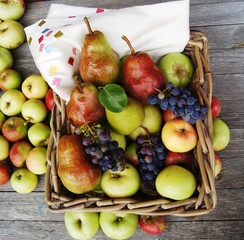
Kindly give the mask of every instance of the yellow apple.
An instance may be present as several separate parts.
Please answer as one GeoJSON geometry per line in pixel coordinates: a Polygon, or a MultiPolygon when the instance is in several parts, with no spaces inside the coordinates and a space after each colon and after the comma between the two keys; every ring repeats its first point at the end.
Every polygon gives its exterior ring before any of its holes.
{"type": "Polygon", "coordinates": [[[174,119],[165,123],[163,127],[161,135],[163,143],[168,150],[175,152],[187,152],[191,150],[196,146],[198,137],[195,128],[190,124],[184,120],[182,119],[174,119]]]}

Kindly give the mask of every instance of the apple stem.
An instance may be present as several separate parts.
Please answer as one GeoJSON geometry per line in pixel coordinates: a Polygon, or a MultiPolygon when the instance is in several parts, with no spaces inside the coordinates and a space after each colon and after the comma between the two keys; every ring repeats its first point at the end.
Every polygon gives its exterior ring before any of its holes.
{"type": "Polygon", "coordinates": [[[93,34],[93,32],[87,17],[84,17],[84,20],[88,29],[89,33],[89,34],[93,34]]]}
{"type": "Polygon", "coordinates": [[[124,35],[123,34],[121,38],[126,42],[130,49],[132,55],[136,54],[135,53],[135,51],[131,43],[128,38],[124,35]]]}

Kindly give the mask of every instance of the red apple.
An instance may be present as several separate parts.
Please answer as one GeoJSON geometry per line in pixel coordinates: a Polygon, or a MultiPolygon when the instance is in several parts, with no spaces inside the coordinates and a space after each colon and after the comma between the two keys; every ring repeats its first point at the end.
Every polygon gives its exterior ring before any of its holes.
{"type": "Polygon", "coordinates": [[[178,118],[171,110],[167,109],[168,110],[163,111],[162,116],[165,123],[173,119],[178,118]]]}
{"type": "Polygon", "coordinates": [[[128,146],[126,148],[124,154],[125,154],[126,162],[128,162],[132,164],[134,166],[138,166],[140,162],[139,162],[137,153],[135,152],[137,152],[138,144],[135,142],[132,143],[128,146]]]}
{"type": "Polygon", "coordinates": [[[216,154],[215,155],[215,169],[214,173],[215,177],[218,176],[222,169],[222,161],[220,157],[216,154]]]}
{"type": "Polygon", "coordinates": [[[72,91],[70,96],[70,100],[67,105],[66,107],[66,111],[68,119],[70,119],[71,122],[74,126],[79,127],[85,123],[95,123],[100,122],[104,119],[105,115],[105,111],[101,104],[100,103],[98,97],[98,90],[95,85],[94,85],[90,83],[81,83],[79,87],[75,87],[72,91]]]}
{"type": "Polygon", "coordinates": [[[53,90],[51,87],[47,92],[46,96],[45,97],[45,102],[47,107],[51,112],[52,110],[52,109],[54,102],[53,90]]]}
{"type": "Polygon", "coordinates": [[[26,124],[24,119],[20,117],[9,117],[4,123],[2,127],[2,133],[7,140],[11,142],[16,142],[23,139],[27,136],[27,132],[28,128],[26,124]]]}
{"type": "Polygon", "coordinates": [[[11,170],[12,170],[9,164],[5,162],[1,161],[0,162],[0,186],[3,185],[9,181],[11,177],[11,170]]]}
{"type": "Polygon", "coordinates": [[[185,153],[180,153],[176,152],[168,151],[165,156],[164,162],[166,166],[178,164],[188,164],[193,162],[194,156],[192,151],[184,152],[185,153]]]}
{"type": "Polygon", "coordinates": [[[26,159],[29,152],[32,148],[32,146],[29,142],[22,140],[24,141],[19,141],[14,143],[11,148],[10,150],[9,157],[14,166],[18,167],[22,167],[24,164],[26,159]]]}
{"type": "Polygon", "coordinates": [[[220,114],[221,110],[221,106],[219,100],[216,98],[218,97],[212,96],[212,100],[211,105],[212,116],[214,119],[220,114]]]}
{"type": "Polygon", "coordinates": [[[147,233],[150,234],[155,234],[153,235],[159,234],[165,231],[166,227],[166,221],[164,216],[148,216],[140,215],[139,220],[139,224],[142,230],[147,233]]]}
{"type": "Polygon", "coordinates": [[[193,125],[182,119],[174,119],[165,123],[163,127],[161,135],[163,144],[164,144],[167,149],[174,152],[187,152],[195,148],[197,141],[198,138],[197,133],[193,125]]]}

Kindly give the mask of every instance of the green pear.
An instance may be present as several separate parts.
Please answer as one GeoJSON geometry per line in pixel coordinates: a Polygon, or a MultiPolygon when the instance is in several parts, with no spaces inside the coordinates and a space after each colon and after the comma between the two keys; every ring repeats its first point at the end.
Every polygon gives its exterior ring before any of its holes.
{"type": "Polygon", "coordinates": [[[215,151],[220,151],[224,149],[228,144],[230,140],[230,132],[229,128],[226,123],[222,120],[218,118],[215,118],[213,121],[213,147],[215,151]]]}
{"type": "Polygon", "coordinates": [[[141,125],[128,136],[133,140],[137,140],[135,139],[139,136],[143,136],[147,135],[147,131],[146,133],[145,128],[150,134],[154,134],[161,131],[162,127],[162,116],[160,111],[158,107],[154,105],[144,104],[146,105],[143,105],[145,113],[145,116],[141,125]]]}
{"type": "Polygon", "coordinates": [[[118,142],[119,147],[121,147],[124,151],[126,147],[126,139],[125,135],[120,134],[116,132],[111,129],[110,128],[110,133],[111,139],[118,142]]]}
{"type": "Polygon", "coordinates": [[[141,125],[145,116],[145,112],[142,104],[138,101],[133,98],[129,97],[128,98],[128,103],[126,107],[120,112],[111,112],[110,110],[106,109],[105,110],[106,116],[108,121],[110,125],[113,129],[116,132],[123,135],[128,135],[131,133],[141,125]]]}

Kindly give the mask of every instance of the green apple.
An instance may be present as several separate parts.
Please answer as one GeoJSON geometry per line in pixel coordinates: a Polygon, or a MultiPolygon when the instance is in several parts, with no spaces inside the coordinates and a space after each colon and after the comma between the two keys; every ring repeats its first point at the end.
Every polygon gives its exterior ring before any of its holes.
{"type": "Polygon", "coordinates": [[[136,231],[138,226],[138,217],[136,214],[130,213],[121,213],[105,212],[101,212],[100,215],[100,225],[103,232],[111,239],[127,239],[133,235],[136,231]]]}
{"type": "Polygon", "coordinates": [[[159,66],[160,68],[164,74],[166,82],[171,82],[173,83],[175,87],[185,87],[189,85],[192,80],[193,75],[194,71],[194,67],[192,62],[190,58],[184,54],[182,53],[176,52],[174,53],[170,53],[162,57],[159,61],[159,66]]]}
{"type": "Polygon", "coordinates": [[[163,144],[164,144],[167,149],[173,152],[181,152],[181,153],[190,151],[191,150],[196,146],[198,138],[197,133],[194,127],[183,119],[172,119],[164,124],[161,134],[163,144]]]}
{"type": "Polygon", "coordinates": [[[46,146],[48,145],[48,141],[51,133],[50,127],[47,125],[43,123],[35,123],[29,128],[27,133],[29,141],[35,146],[46,146]]]}
{"type": "Polygon", "coordinates": [[[220,151],[227,147],[228,144],[230,140],[230,131],[228,126],[224,121],[219,118],[215,118],[213,121],[213,147],[215,151],[220,151]]]}
{"type": "Polygon", "coordinates": [[[124,151],[126,147],[126,137],[123,135],[116,132],[111,129],[109,130],[110,132],[111,140],[117,141],[120,148],[121,147],[124,151]]]}
{"type": "Polygon", "coordinates": [[[9,155],[10,145],[9,141],[2,135],[0,133],[0,161],[7,159],[9,155]]]}
{"type": "Polygon", "coordinates": [[[25,140],[21,140],[16,142],[11,146],[9,154],[9,157],[12,163],[15,167],[21,167],[25,164],[26,158],[29,152],[32,148],[32,146],[29,142],[25,140]]]}
{"type": "Polygon", "coordinates": [[[138,101],[130,97],[128,97],[128,103],[126,107],[120,112],[111,112],[110,110],[106,109],[105,110],[106,116],[108,121],[110,125],[113,129],[116,132],[123,135],[128,135],[140,126],[144,118],[145,114],[142,104],[138,101]]]}
{"type": "Polygon", "coordinates": [[[66,228],[70,235],[73,239],[80,239],[85,240],[92,239],[92,238],[97,232],[99,228],[99,213],[95,212],[65,212],[64,217],[65,224],[66,228]]]}
{"type": "Polygon", "coordinates": [[[28,126],[25,124],[25,120],[21,117],[9,117],[4,123],[2,127],[2,133],[7,140],[11,142],[16,142],[21,140],[24,139],[27,135],[28,126]]]}
{"type": "Polygon", "coordinates": [[[160,172],[156,178],[155,184],[157,192],[162,196],[168,198],[175,200],[183,200],[188,198],[192,196],[192,195],[195,191],[197,185],[195,176],[188,170],[180,166],[176,165],[171,165],[166,167],[160,172]]]}
{"type": "Polygon", "coordinates": [[[139,136],[146,136],[148,133],[149,132],[150,134],[154,134],[161,131],[162,127],[162,116],[161,112],[157,106],[153,105],[145,104],[143,107],[145,112],[145,116],[140,126],[130,134],[129,135],[130,138],[134,140],[139,136]],[[148,132],[146,132],[145,129],[146,128],[148,132]]]}
{"type": "Polygon", "coordinates": [[[0,109],[0,129],[1,131],[4,121],[5,123],[6,117],[2,112],[0,109]]]}
{"type": "Polygon", "coordinates": [[[25,11],[25,1],[23,0],[0,0],[0,19],[5,20],[10,19],[17,20],[21,18],[25,11]]]}
{"type": "Polygon", "coordinates": [[[127,146],[124,152],[124,156],[125,156],[127,162],[131,163],[134,166],[138,166],[140,162],[139,161],[137,153],[137,150],[139,146],[136,142],[133,142],[127,146]]]}
{"type": "Polygon", "coordinates": [[[35,174],[40,175],[46,173],[47,165],[47,160],[46,156],[47,152],[47,148],[45,147],[33,147],[29,152],[26,158],[26,165],[29,170],[35,174]]]}
{"type": "Polygon", "coordinates": [[[9,116],[13,116],[19,114],[21,111],[22,106],[26,99],[22,92],[20,90],[16,89],[10,89],[3,93],[3,94],[1,98],[0,105],[0,109],[5,115],[9,116]]]}
{"type": "Polygon", "coordinates": [[[49,88],[48,85],[42,76],[38,74],[33,74],[35,75],[31,75],[24,80],[22,84],[21,89],[24,95],[29,99],[41,99],[45,98],[47,92],[49,88]]]}
{"type": "Polygon", "coordinates": [[[24,42],[25,38],[25,33],[24,28],[22,24],[14,20],[6,20],[2,22],[0,20],[0,46],[5,48],[8,49],[14,49],[21,45],[24,42]]]}
{"type": "Polygon", "coordinates": [[[44,121],[47,115],[48,111],[46,106],[44,102],[38,99],[29,99],[22,105],[21,112],[23,117],[28,121],[32,123],[35,123],[44,121]]]}
{"type": "Polygon", "coordinates": [[[129,163],[126,163],[125,169],[122,171],[116,171],[108,170],[103,173],[101,179],[101,187],[102,191],[110,197],[128,197],[134,195],[138,190],[140,186],[140,178],[139,174],[134,166],[129,163]]]}
{"type": "Polygon", "coordinates": [[[0,47],[0,72],[4,70],[12,67],[13,65],[13,57],[10,51],[9,50],[2,47],[0,47]]]}
{"type": "Polygon", "coordinates": [[[17,168],[13,173],[10,180],[11,186],[16,192],[24,194],[32,192],[37,186],[38,184],[38,179],[37,175],[33,173],[26,168],[17,168]]]}
{"type": "Polygon", "coordinates": [[[4,90],[2,91],[7,91],[7,90],[15,88],[16,89],[20,88],[21,84],[22,84],[22,80],[20,75],[19,72],[13,69],[6,69],[0,72],[0,89],[4,90]]]}

